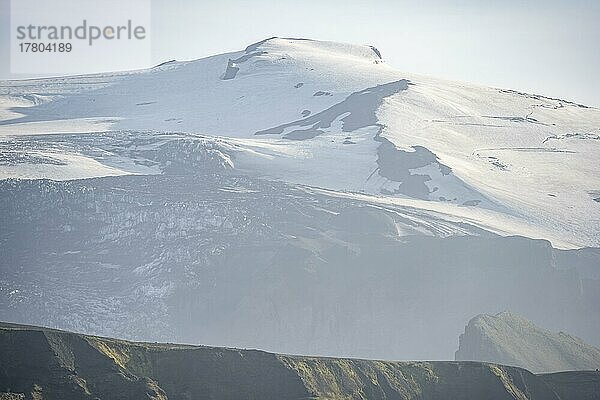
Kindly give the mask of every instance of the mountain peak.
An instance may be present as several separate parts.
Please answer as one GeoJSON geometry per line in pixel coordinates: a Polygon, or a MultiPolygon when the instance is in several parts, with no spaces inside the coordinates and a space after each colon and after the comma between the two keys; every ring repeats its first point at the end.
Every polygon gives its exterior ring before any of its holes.
{"type": "Polygon", "coordinates": [[[562,332],[557,334],[537,326],[532,322],[521,316],[507,311],[492,315],[481,314],[471,319],[465,329],[465,333],[460,336],[459,348],[455,356],[455,360],[467,360],[493,362],[523,367],[535,372],[551,372],[563,370],[594,369],[600,365],[600,349],[586,343],[580,339],[562,332]]]}
{"type": "Polygon", "coordinates": [[[267,38],[252,44],[246,47],[245,52],[250,53],[258,51],[307,51],[328,53],[339,56],[348,56],[360,58],[365,58],[372,61],[378,60],[382,60],[381,52],[375,47],[371,45],[357,45],[353,44],[329,41],[323,41],[304,38],[277,37],[273,37],[267,38]]]}
{"type": "Polygon", "coordinates": [[[526,319],[519,315],[507,310],[506,310],[493,315],[485,314],[481,314],[478,320],[484,320],[490,322],[495,321],[493,322],[514,323],[516,322],[533,325],[530,321],[526,319]]]}

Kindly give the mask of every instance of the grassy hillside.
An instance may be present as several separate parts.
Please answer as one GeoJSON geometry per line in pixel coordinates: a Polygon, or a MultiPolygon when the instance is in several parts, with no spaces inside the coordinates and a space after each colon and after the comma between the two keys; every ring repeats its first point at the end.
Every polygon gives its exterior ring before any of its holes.
{"type": "Polygon", "coordinates": [[[583,373],[566,373],[537,376],[523,369],[492,364],[472,362],[393,362],[279,355],[260,351],[170,344],[137,343],[20,325],[0,324],[0,399],[182,399],[472,399],[502,399],[561,400],[580,399],[577,392],[580,387],[587,399],[593,399],[593,393],[600,393],[600,374],[595,372],[583,373]]]}

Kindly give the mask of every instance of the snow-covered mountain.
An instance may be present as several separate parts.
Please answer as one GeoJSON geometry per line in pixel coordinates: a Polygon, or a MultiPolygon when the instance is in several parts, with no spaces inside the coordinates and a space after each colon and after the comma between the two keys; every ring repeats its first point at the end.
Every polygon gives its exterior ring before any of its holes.
{"type": "Polygon", "coordinates": [[[472,315],[511,309],[552,328],[566,330],[599,345],[600,231],[600,110],[563,100],[412,75],[387,66],[377,48],[309,40],[272,38],[252,45],[241,51],[188,62],[168,62],[144,71],[34,80],[0,82],[0,249],[2,256],[0,283],[0,318],[127,338],[255,347],[276,351],[384,358],[451,358],[457,336],[472,315]]]}
{"type": "Polygon", "coordinates": [[[130,153],[136,148],[99,140],[85,146],[29,136],[54,133],[85,134],[112,130],[118,139],[126,132],[156,132],[155,146],[182,136],[189,140],[204,137],[225,148],[236,169],[289,182],[377,196],[399,203],[408,197],[436,202],[411,201],[416,207],[439,210],[462,217],[472,214],[472,219],[499,231],[548,239],[560,246],[598,245],[600,181],[597,165],[600,160],[600,110],[556,99],[415,76],[395,70],[382,61],[379,51],[371,47],[312,41],[274,38],[250,46],[244,51],[188,62],[172,62],[141,72],[3,82],[0,134],[4,137],[2,153],[6,158],[0,170],[1,177],[68,179],[79,177],[158,172],[130,153]],[[466,211],[462,205],[477,206],[478,210],[466,211]]]}

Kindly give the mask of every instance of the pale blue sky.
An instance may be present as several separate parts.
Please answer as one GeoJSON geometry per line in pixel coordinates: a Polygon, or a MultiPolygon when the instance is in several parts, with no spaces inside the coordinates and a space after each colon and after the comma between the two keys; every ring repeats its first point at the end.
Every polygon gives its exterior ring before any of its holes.
{"type": "MultiPolygon", "coordinates": [[[[600,107],[600,1],[577,0],[573,1],[519,1],[515,0],[495,1],[443,1],[439,0],[405,1],[400,0],[358,1],[261,1],[222,0],[217,1],[169,0],[152,0],[152,64],[171,59],[185,60],[204,57],[213,54],[243,49],[247,45],[270,36],[299,37],[376,45],[389,64],[401,70],[564,98],[600,107]]],[[[0,35],[7,39],[9,32],[7,0],[1,3],[0,35]]],[[[0,78],[10,78],[6,46],[3,42],[0,69],[0,78]]]]}

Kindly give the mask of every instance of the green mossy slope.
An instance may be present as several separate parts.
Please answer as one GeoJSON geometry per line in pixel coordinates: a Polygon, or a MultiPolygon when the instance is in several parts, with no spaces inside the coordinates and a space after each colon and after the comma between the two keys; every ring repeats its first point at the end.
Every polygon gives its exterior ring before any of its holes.
{"type": "Polygon", "coordinates": [[[538,376],[520,368],[477,362],[393,362],[279,355],[260,351],[168,344],[138,343],[71,333],[48,329],[10,324],[0,324],[0,400],[9,399],[132,399],[177,400],[200,399],[222,400],[247,399],[322,399],[340,400],[369,399],[423,399],[554,400],[597,399],[595,392],[600,394],[600,374],[596,372],[573,372],[538,376]]]}

